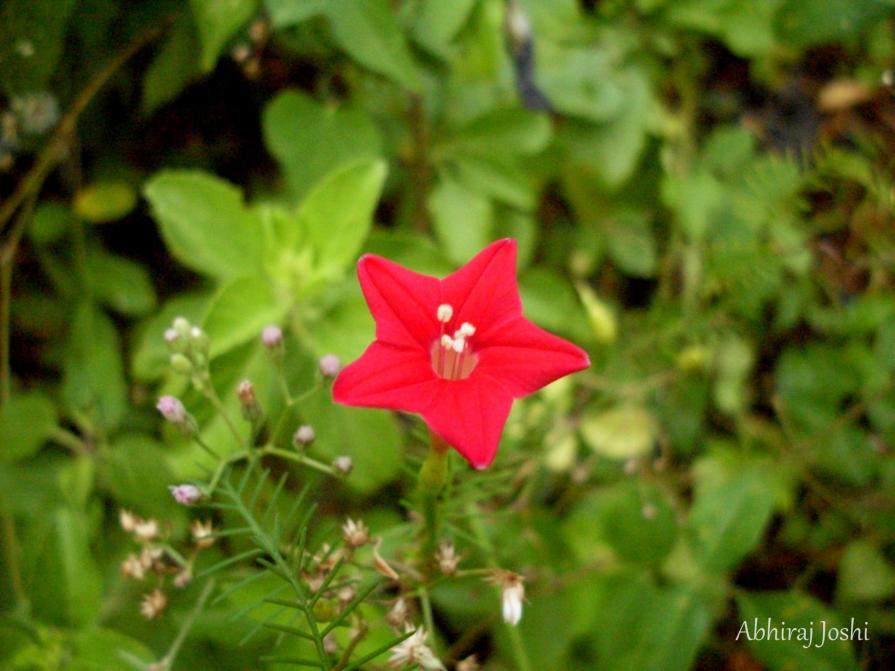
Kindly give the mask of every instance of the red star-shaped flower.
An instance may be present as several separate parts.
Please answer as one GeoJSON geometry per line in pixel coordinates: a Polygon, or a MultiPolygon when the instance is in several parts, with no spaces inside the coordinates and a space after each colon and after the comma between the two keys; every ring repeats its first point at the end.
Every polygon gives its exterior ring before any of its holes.
{"type": "Polygon", "coordinates": [[[559,378],[589,366],[587,354],[572,343],[546,332],[523,317],[516,277],[516,242],[507,238],[491,244],[460,269],[444,279],[419,274],[376,255],[363,255],[358,264],[359,281],[376,324],[376,339],[360,358],[342,370],[333,385],[334,400],[348,405],[394,409],[421,414],[432,431],[455,448],[476,468],[486,468],[493,460],[513,399],[525,396],[559,378]]]}

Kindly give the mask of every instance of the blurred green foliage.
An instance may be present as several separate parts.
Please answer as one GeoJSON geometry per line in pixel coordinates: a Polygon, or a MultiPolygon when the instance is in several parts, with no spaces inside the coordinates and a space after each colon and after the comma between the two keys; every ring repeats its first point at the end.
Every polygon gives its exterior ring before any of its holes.
{"type": "MultiPolygon", "coordinates": [[[[884,669],[895,663],[895,389],[895,186],[893,182],[895,6],[891,0],[516,0],[144,0],[4,0],[0,6],[0,171],[4,346],[0,440],[0,668],[117,670],[164,655],[202,589],[196,583],[174,594],[165,618],[147,622],[137,612],[138,595],[151,589],[119,574],[130,544],[117,523],[119,507],[161,520],[173,538],[184,534],[193,512],[173,503],[166,486],[204,477],[202,449],[159,423],[153,406],[159,394],[177,394],[197,417],[204,442],[227,450],[229,429],[209,401],[170,371],[163,333],[177,315],[201,325],[211,338],[212,383],[237,416],[236,383],[250,377],[270,415],[284,409],[258,333],[271,322],[287,328],[285,369],[295,390],[312,387],[320,355],[355,358],[372,339],[372,323],[351,269],[360,252],[376,252],[423,273],[446,274],[497,236],[518,239],[523,303],[530,319],[589,348],[592,368],[515,405],[494,469],[505,485],[480,487],[481,522],[500,562],[528,576],[528,597],[519,631],[532,669],[884,669]],[[790,624],[869,622],[870,641],[806,648],[798,641],[737,641],[740,624],[754,618],[790,624]],[[112,79],[94,79],[107,62],[116,68],[112,79]]],[[[335,537],[344,514],[360,515],[394,548],[409,529],[400,501],[414,486],[405,464],[423,454],[416,425],[385,412],[335,407],[324,387],[290,410],[284,440],[301,421],[315,425],[314,455],[325,461],[349,454],[355,471],[339,485],[308,476],[323,519],[319,539],[335,537]]],[[[494,594],[479,581],[455,580],[434,587],[438,647],[454,661],[475,652],[489,669],[517,669],[517,655],[494,594]]],[[[175,668],[255,669],[280,639],[263,631],[244,644],[243,612],[264,593],[258,585],[205,609],[180,652],[175,668]]],[[[473,496],[478,475],[461,469],[458,497],[473,496]]],[[[453,542],[472,564],[482,548],[457,534],[453,542]]],[[[210,564],[247,549],[234,540],[207,559],[210,564]]],[[[389,640],[384,626],[366,643],[371,649],[389,640]]]]}

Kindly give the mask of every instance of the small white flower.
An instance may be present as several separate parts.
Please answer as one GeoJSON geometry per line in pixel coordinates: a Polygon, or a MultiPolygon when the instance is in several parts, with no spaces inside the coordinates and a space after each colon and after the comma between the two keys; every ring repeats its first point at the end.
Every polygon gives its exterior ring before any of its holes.
{"type": "Polygon", "coordinates": [[[146,619],[154,619],[160,615],[167,605],[168,601],[166,596],[160,589],[155,589],[150,593],[144,595],[140,608],[140,612],[146,619]]]}
{"type": "Polygon", "coordinates": [[[521,575],[501,569],[496,569],[487,580],[493,584],[501,588],[502,617],[505,622],[513,626],[518,625],[522,617],[523,603],[525,596],[524,579],[521,575]]]}
{"type": "Polygon", "coordinates": [[[352,548],[356,548],[362,546],[368,542],[369,538],[369,531],[363,521],[355,521],[348,517],[342,527],[343,537],[347,545],[352,548]]]}
{"type": "Polygon", "coordinates": [[[392,649],[389,665],[394,668],[399,668],[408,664],[415,664],[427,671],[445,671],[445,667],[425,643],[428,634],[424,628],[420,627],[410,636],[392,649]]]}
{"type": "Polygon", "coordinates": [[[155,540],[160,534],[160,530],[158,522],[151,518],[147,520],[138,519],[133,529],[133,532],[137,540],[145,542],[155,540]]]}
{"type": "Polygon", "coordinates": [[[452,575],[456,573],[457,567],[461,559],[456,553],[452,544],[448,543],[442,543],[435,556],[436,562],[440,571],[446,575],[452,575]]]}

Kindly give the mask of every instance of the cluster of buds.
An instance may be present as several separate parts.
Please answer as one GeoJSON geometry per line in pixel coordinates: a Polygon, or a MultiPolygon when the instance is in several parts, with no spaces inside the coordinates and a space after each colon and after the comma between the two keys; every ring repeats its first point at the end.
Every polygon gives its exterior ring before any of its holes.
{"type": "Polygon", "coordinates": [[[185,317],[176,317],[169,328],[164,332],[164,338],[170,353],[170,364],[173,370],[179,373],[190,377],[195,387],[201,389],[208,385],[209,378],[208,367],[210,340],[207,334],[198,326],[192,325],[185,317]]]}

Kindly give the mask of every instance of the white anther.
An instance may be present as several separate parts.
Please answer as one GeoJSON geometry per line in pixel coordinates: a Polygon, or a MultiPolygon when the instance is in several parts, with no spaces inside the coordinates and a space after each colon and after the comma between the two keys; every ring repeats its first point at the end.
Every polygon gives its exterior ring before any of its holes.
{"type": "Polygon", "coordinates": [[[448,323],[452,319],[453,313],[453,307],[449,304],[440,304],[437,309],[437,318],[439,322],[444,323],[448,323]]]}
{"type": "Polygon", "coordinates": [[[470,337],[474,335],[476,331],[476,329],[473,325],[468,322],[464,322],[461,326],[458,332],[462,337],[470,337]]]}
{"type": "Polygon", "coordinates": [[[454,340],[448,335],[446,334],[441,336],[441,346],[446,349],[451,349],[454,345],[454,340]]]}
{"type": "Polygon", "coordinates": [[[462,353],[465,347],[465,339],[462,336],[458,337],[454,337],[452,347],[454,351],[458,353],[462,353]]]}

